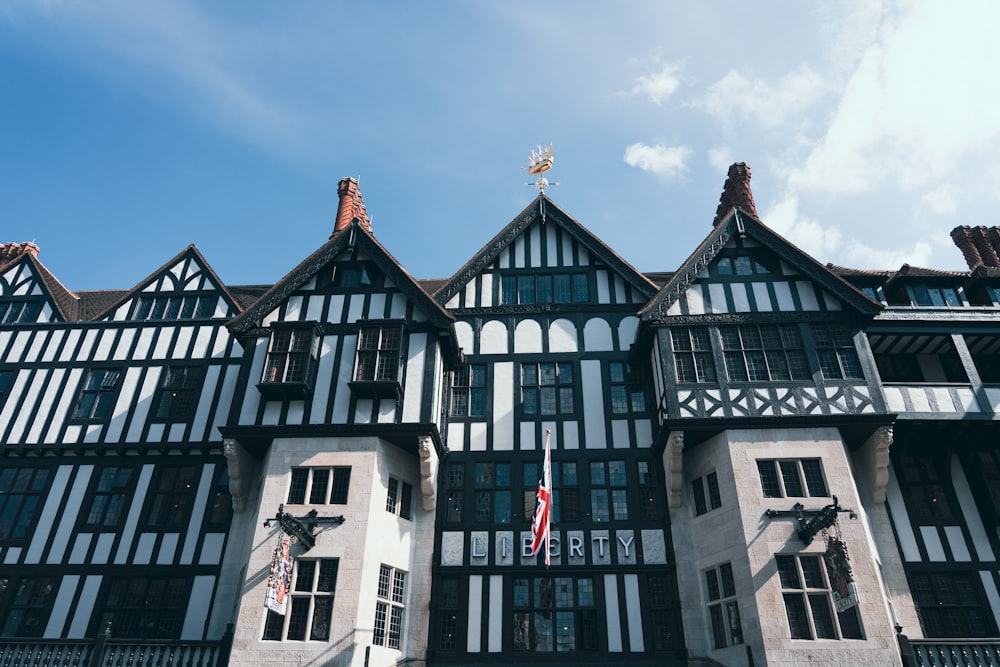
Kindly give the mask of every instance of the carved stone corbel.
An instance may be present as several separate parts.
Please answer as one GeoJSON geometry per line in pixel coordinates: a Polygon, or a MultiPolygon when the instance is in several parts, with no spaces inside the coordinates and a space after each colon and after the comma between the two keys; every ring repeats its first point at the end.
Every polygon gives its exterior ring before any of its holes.
{"type": "Polygon", "coordinates": [[[668,437],[664,454],[665,462],[666,482],[670,507],[677,508],[682,507],[684,431],[672,431],[668,437]]]}
{"type": "Polygon", "coordinates": [[[893,426],[880,426],[872,436],[874,443],[873,479],[872,496],[875,503],[884,503],[886,499],[886,492],[889,476],[888,470],[889,462],[889,449],[893,442],[893,426]]]}
{"type": "Polygon", "coordinates": [[[228,462],[229,486],[234,513],[240,513],[244,511],[246,504],[246,474],[250,464],[249,455],[236,439],[225,438],[223,445],[223,453],[228,462]]]}
{"type": "Polygon", "coordinates": [[[436,506],[436,490],[439,461],[431,436],[422,436],[419,445],[421,488],[423,499],[423,508],[427,511],[434,511],[436,506]]]}

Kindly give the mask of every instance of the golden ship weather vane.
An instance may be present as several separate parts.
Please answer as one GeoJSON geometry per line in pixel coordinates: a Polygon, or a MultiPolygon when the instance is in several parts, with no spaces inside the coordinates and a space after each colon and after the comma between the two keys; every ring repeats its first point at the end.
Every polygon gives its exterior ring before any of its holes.
{"type": "Polygon", "coordinates": [[[538,176],[534,184],[539,191],[544,194],[545,189],[551,184],[544,176],[544,173],[553,167],[554,161],[555,150],[551,143],[545,149],[540,145],[531,151],[527,168],[529,175],[538,176]]]}

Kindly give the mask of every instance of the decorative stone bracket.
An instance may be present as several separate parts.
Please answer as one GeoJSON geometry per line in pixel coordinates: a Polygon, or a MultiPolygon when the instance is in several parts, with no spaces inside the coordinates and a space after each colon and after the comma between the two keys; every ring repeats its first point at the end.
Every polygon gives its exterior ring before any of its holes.
{"type": "Polygon", "coordinates": [[[684,431],[672,431],[668,437],[664,454],[664,464],[669,500],[670,508],[679,508],[682,504],[684,431]]]}
{"type": "Polygon", "coordinates": [[[433,511],[436,507],[436,497],[437,475],[439,464],[439,460],[430,436],[424,436],[420,438],[418,447],[420,462],[421,489],[423,498],[423,507],[425,511],[433,511]]]}

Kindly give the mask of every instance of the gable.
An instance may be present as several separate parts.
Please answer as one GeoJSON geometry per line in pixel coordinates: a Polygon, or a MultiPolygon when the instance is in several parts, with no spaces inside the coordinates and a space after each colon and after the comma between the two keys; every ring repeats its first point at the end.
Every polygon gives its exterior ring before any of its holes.
{"type": "MultiPolygon", "coordinates": [[[[41,266],[33,257],[25,256],[0,269],[0,325],[55,322],[65,320],[65,314],[60,311],[47,284],[47,277],[58,284],[41,266]]],[[[72,299],[64,288],[62,292],[72,299]]]]}
{"type": "Polygon", "coordinates": [[[643,320],[657,320],[664,317],[750,313],[817,313],[843,311],[872,315],[881,307],[858,290],[757,221],[734,209],[728,219],[716,228],[641,312],[643,320]]]}
{"type": "Polygon", "coordinates": [[[228,319],[234,316],[239,310],[235,300],[193,245],[189,246],[119,299],[96,318],[108,321],[124,321],[173,320],[220,318],[228,319]]]}
{"type": "Polygon", "coordinates": [[[500,306],[589,303],[642,305],[654,294],[655,286],[581,225],[541,194],[535,201],[510,223],[469,262],[439,289],[434,298],[450,309],[489,308],[500,306]]]}
{"type": "Polygon", "coordinates": [[[236,336],[260,329],[276,321],[300,321],[353,322],[360,318],[376,318],[385,319],[406,317],[429,322],[436,327],[449,327],[454,319],[437,304],[378,242],[362,226],[353,225],[335,234],[322,246],[261,296],[255,303],[228,324],[230,329],[236,336]]]}

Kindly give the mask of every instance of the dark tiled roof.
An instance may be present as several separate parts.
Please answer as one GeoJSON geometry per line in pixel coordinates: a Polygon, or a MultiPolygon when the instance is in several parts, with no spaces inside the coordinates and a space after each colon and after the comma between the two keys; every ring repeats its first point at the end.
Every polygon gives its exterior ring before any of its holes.
{"type": "Polygon", "coordinates": [[[227,288],[243,311],[247,308],[269,289],[273,286],[271,285],[249,285],[245,286],[230,286],[227,288]]]}
{"type": "Polygon", "coordinates": [[[437,278],[433,279],[419,279],[416,281],[429,295],[433,295],[443,286],[448,282],[448,278],[437,278]]]}
{"type": "Polygon", "coordinates": [[[79,298],[79,307],[77,318],[82,321],[89,321],[108,310],[112,306],[122,300],[131,291],[123,289],[121,290],[110,290],[82,291],[76,293],[79,298]]]}

